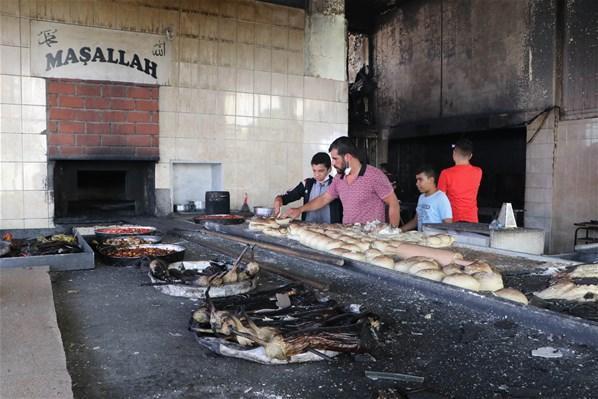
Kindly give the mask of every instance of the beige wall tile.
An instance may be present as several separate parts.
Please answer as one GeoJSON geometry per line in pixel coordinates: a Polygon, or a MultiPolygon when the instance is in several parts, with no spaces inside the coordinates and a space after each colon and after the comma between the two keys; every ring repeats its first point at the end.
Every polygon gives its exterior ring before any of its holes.
{"type": "Polygon", "coordinates": [[[176,111],[178,103],[177,96],[178,98],[178,88],[165,86],[160,86],[159,91],[159,107],[160,111],[176,111]]]}
{"type": "Polygon", "coordinates": [[[255,24],[255,44],[261,46],[266,47],[270,47],[272,44],[272,26],[267,24],[255,24]]]}
{"type": "Polygon", "coordinates": [[[253,70],[245,69],[238,69],[237,71],[236,90],[240,92],[253,93],[254,87],[254,75],[253,77],[254,72],[253,70]]]}
{"type": "Polygon", "coordinates": [[[195,69],[196,64],[191,63],[187,62],[181,62],[177,65],[179,65],[179,74],[178,87],[193,87],[193,72],[195,69]]]}
{"type": "Polygon", "coordinates": [[[220,11],[220,3],[222,3],[222,1],[218,0],[203,0],[199,2],[199,10],[207,13],[214,14],[218,14],[220,11]]]}
{"type": "Polygon", "coordinates": [[[215,65],[218,63],[218,42],[213,40],[200,40],[199,55],[199,59],[202,64],[215,65]]]}
{"type": "Polygon", "coordinates": [[[249,69],[253,69],[255,64],[254,59],[255,46],[251,44],[244,44],[240,43],[242,44],[237,44],[237,66],[240,68],[249,69]]]}
{"type": "Polygon", "coordinates": [[[155,179],[156,189],[171,189],[170,177],[170,173],[171,167],[169,162],[160,162],[156,164],[155,171],[156,176],[155,179]]]}
{"type": "Polygon", "coordinates": [[[26,134],[22,136],[22,142],[23,148],[26,148],[27,150],[23,152],[23,158],[22,158],[24,162],[45,162],[47,159],[47,146],[46,135],[38,134],[26,134]]]}
{"type": "Polygon", "coordinates": [[[19,46],[21,45],[20,36],[20,22],[19,18],[7,15],[0,15],[0,45],[19,46]]]}
{"type": "Polygon", "coordinates": [[[255,44],[255,24],[251,22],[238,21],[237,26],[237,42],[240,43],[255,44]]]}
{"type": "Polygon", "coordinates": [[[47,190],[47,164],[44,162],[37,162],[35,163],[23,163],[23,190],[47,190]]]}
{"type": "Polygon", "coordinates": [[[218,86],[217,88],[221,90],[234,91],[236,90],[236,69],[229,67],[218,67],[218,86]]]}
{"type": "Polygon", "coordinates": [[[200,16],[200,37],[203,39],[218,39],[218,17],[210,15],[202,14],[200,16]]]}
{"type": "Polygon", "coordinates": [[[304,57],[303,52],[293,52],[291,51],[287,53],[288,61],[288,73],[296,75],[304,75],[304,57]]]}
{"type": "Polygon", "coordinates": [[[255,55],[254,60],[255,66],[254,66],[256,70],[265,71],[272,71],[272,51],[270,48],[260,47],[255,47],[255,55]]]}
{"type": "Polygon", "coordinates": [[[21,75],[24,76],[29,76],[31,75],[30,62],[30,50],[29,48],[21,47],[21,75]]]}
{"type": "Polygon", "coordinates": [[[288,93],[287,78],[287,74],[277,73],[272,73],[272,95],[286,96],[288,93]]]}
{"type": "Polygon", "coordinates": [[[217,83],[218,75],[218,69],[216,66],[206,65],[199,65],[199,87],[203,89],[216,89],[218,82],[217,83]]]}
{"type": "Polygon", "coordinates": [[[291,8],[289,10],[288,8],[289,18],[289,25],[294,28],[303,29],[305,25],[305,12],[302,10],[291,8]]]}
{"type": "Polygon", "coordinates": [[[24,199],[23,191],[0,191],[0,219],[21,219],[24,217],[23,208],[23,197],[24,199]]]}
{"type": "Polygon", "coordinates": [[[0,14],[3,14],[11,16],[19,17],[20,15],[19,2],[17,1],[1,1],[0,4],[0,14]]]}
{"type": "Polygon", "coordinates": [[[24,207],[23,212],[25,218],[49,218],[47,198],[47,191],[24,191],[23,196],[23,201],[24,207]]]}
{"type": "Polygon", "coordinates": [[[257,2],[255,9],[255,18],[256,22],[267,24],[272,24],[272,11],[273,7],[269,5],[262,2],[257,2]]]}
{"type": "Polygon", "coordinates": [[[288,95],[294,97],[303,97],[304,93],[303,86],[303,76],[295,75],[287,75],[287,81],[288,95]]]}
{"type": "Polygon", "coordinates": [[[19,134],[8,134],[4,133],[0,135],[0,161],[5,162],[21,162],[23,159],[23,147],[22,145],[23,135],[19,134]]]}
{"type": "Polygon", "coordinates": [[[29,218],[24,220],[24,228],[29,229],[30,229],[53,228],[53,224],[51,220],[47,218],[37,219],[29,219],[29,218]]]}
{"type": "Polygon", "coordinates": [[[288,49],[291,50],[296,51],[303,52],[304,48],[304,31],[299,29],[289,29],[289,38],[288,49]]]}
{"type": "Polygon", "coordinates": [[[238,16],[239,20],[245,21],[249,21],[254,22],[255,20],[255,3],[252,2],[242,1],[238,3],[238,10],[237,8],[238,16]]]}
{"type": "Polygon", "coordinates": [[[258,94],[271,94],[271,89],[272,81],[270,72],[260,71],[254,71],[254,92],[258,94]]]}
{"type": "Polygon", "coordinates": [[[116,9],[116,4],[112,2],[93,2],[94,12],[94,25],[109,28],[115,27],[116,9]]]}
{"type": "Polygon", "coordinates": [[[279,50],[273,49],[272,52],[272,71],[285,74],[287,73],[288,61],[287,52],[283,50],[279,50]]]}
{"type": "Polygon", "coordinates": [[[11,75],[19,75],[21,72],[21,48],[16,46],[12,46],[0,45],[0,74],[11,75]]]}
{"type": "Polygon", "coordinates": [[[272,47],[285,50],[289,47],[289,31],[287,27],[279,26],[272,26],[272,47]]]}
{"type": "Polygon", "coordinates": [[[46,128],[46,106],[24,105],[22,107],[22,133],[29,133],[38,134],[43,132],[46,128]]]}
{"type": "Polygon", "coordinates": [[[289,22],[289,8],[285,7],[273,7],[272,10],[272,23],[276,25],[287,26],[288,26],[289,22]]]}
{"type": "Polygon", "coordinates": [[[238,10],[238,3],[235,1],[220,1],[219,8],[220,15],[231,18],[237,18],[238,10]]]}
{"type": "Polygon", "coordinates": [[[22,109],[21,105],[9,104],[0,104],[0,133],[22,133],[22,109]]]}
{"type": "Polygon", "coordinates": [[[231,66],[231,67],[236,65],[236,45],[233,43],[223,42],[218,43],[218,64],[221,66],[231,66]]]}
{"type": "Polygon", "coordinates": [[[25,221],[22,219],[1,219],[0,217],[0,228],[5,229],[21,229],[25,228],[25,221]]]}
{"type": "Polygon", "coordinates": [[[265,95],[255,94],[254,97],[254,116],[258,118],[270,118],[271,114],[271,98],[269,95],[265,95]]]}
{"type": "Polygon", "coordinates": [[[46,83],[45,79],[32,77],[23,77],[21,82],[22,88],[22,103],[25,104],[46,106],[46,83]]]}
{"type": "Polygon", "coordinates": [[[236,98],[236,115],[241,116],[253,116],[253,95],[245,93],[237,93],[236,98]]]}
{"type": "Polygon", "coordinates": [[[9,75],[0,75],[0,103],[11,104],[17,104],[21,103],[21,77],[17,76],[9,75]]]}
{"type": "Polygon", "coordinates": [[[227,115],[231,115],[229,116],[235,115],[236,105],[236,97],[235,93],[229,92],[220,92],[217,97],[218,103],[218,112],[215,114],[227,115]]]}
{"type": "Polygon", "coordinates": [[[30,20],[25,18],[21,18],[20,21],[20,29],[21,43],[21,47],[24,47],[29,48],[30,46],[30,24],[31,24],[30,20]]]}
{"type": "Polygon", "coordinates": [[[20,162],[0,162],[0,190],[23,190],[23,164],[20,162]]]}
{"type": "Polygon", "coordinates": [[[188,12],[181,12],[181,29],[180,33],[186,35],[190,35],[196,37],[200,36],[200,15],[196,13],[188,12]]]}
{"type": "Polygon", "coordinates": [[[230,18],[219,18],[218,22],[219,24],[218,28],[219,30],[218,36],[219,40],[223,40],[233,42],[235,42],[237,37],[237,32],[236,34],[237,26],[236,21],[230,18]]]}
{"type": "Polygon", "coordinates": [[[175,138],[160,138],[160,143],[159,147],[160,157],[161,161],[168,161],[176,159],[175,142],[175,138]]]}
{"type": "Polygon", "coordinates": [[[192,63],[200,61],[200,44],[197,39],[193,38],[185,37],[181,37],[180,40],[179,61],[183,62],[192,63]]]}
{"type": "Polygon", "coordinates": [[[180,112],[192,112],[194,108],[192,108],[195,103],[193,101],[193,89],[189,88],[182,88],[182,87],[178,89],[177,106],[177,110],[180,112]]]}

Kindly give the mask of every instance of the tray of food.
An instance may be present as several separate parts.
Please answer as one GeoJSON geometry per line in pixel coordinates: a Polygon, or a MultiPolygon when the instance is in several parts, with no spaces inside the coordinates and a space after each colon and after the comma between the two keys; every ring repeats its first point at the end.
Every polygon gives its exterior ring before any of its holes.
{"type": "Polygon", "coordinates": [[[144,235],[152,235],[156,232],[156,228],[151,226],[122,225],[117,225],[113,226],[109,226],[97,228],[94,230],[96,237],[101,239],[112,238],[121,236],[144,235]]]}
{"type": "Polygon", "coordinates": [[[105,263],[115,265],[125,265],[130,264],[145,258],[149,260],[159,259],[165,262],[174,262],[184,260],[185,247],[174,244],[143,244],[141,245],[121,247],[108,246],[97,249],[105,263]]]}
{"type": "Polygon", "coordinates": [[[241,224],[245,222],[244,218],[240,216],[231,214],[212,214],[210,215],[201,215],[197,216],[192,219],[195,223],[203,223],[210,222],[214,223],[231,225],[234,224],[241,224]]]}
{"type": "Polygon", "coordinates": [[[120,236],[109,238],[104,239],[102,242],[103,245],[120,247],[127,246],[135,246],[145,244],[153,244],[160,243],[162,239],[162,236],[152,235],[139,235],[137,236],[120,236]]]}
{"type": "Polygon", "coordinates": [[[151,285],[164,294],[175,296],[193,298],[204,298],[209,287],[211,297],[221,297],[245,293],[255,289],[260,268],[258,263],[252,262],[245,264],[238,263],[234,264],[216,261],[185,261],[175,262],[167,265],[159,260],[153,260],[149,266],[150,270],[149,275],[151,285]]]}

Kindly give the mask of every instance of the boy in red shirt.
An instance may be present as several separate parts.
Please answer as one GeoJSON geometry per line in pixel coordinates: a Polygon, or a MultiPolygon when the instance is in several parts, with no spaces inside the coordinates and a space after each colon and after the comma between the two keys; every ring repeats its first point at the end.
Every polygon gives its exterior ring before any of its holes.
{"type": "Polygon", "coordinates": [[[454,222],[468,222],[477,223],[478,219],[477,196],[482,176],[482,169],[470,164],[473,152],[473,145],[471,141],[467,139],[461,139],[454,145],[453,156],[455,166],[443,170],[440,175],[438,183],[438,189],[445,192],[451,204],[454,222]]]}

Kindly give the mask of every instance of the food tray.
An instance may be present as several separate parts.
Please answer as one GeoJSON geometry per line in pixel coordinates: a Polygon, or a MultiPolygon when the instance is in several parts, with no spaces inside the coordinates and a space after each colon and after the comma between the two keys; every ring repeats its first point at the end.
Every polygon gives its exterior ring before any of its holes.
{"type": "MultiPolygon", "coordinates": [[[[0,269],[4,268],[25,267],[49,266],[51,271],[62,271],[92,269],[95,267],[95,255],[93,250],[85,240],[78,232],[73,232],[78,241],[78,245],[82,248],[83,252],[63,254],[20,257],[4,257],[0,258],[0,269]]],[[[55,234],[56,230],[51,229],[45,230],[35,229],[30,232],[25,229],[21,230],[13,230],[15,237],[25,237],[55,234]]]]}
{"type": "Polygon", "coordinates": [[[100,239],[112,238],[121,236],[142,235],[152,235],[156,232],[156,228],[152,226],[123,225],[116,225],[112,226],[106,226],[98,228],[94,230],[96,237],[100,239]]]}
{"type": "Polygon", "coordinates": [[[203,215],[197,216],[192,219],[195,223],[206,223],[208,222],[220,224],[229,225],[241,224],[245,222],[244,218],[240,216],[229,214],[215,214],[211,215],[203,215]]]}
{"type": "Polygon", "coordinates": [[[170,250],[175,252],[166,255],[158,256],[146,256],[126,257],[122,257],[106,255],[105,253],[108,249],[112,249],[112,247],[106,247],[99,250],[102,259],[106,264],[113,265],[124,265],[133,264],[138,261],[145,258],[150,260],[155,259],[159,259],[167,263],[169,263],[183,260],[186,249],[180,245],[170,244],[145,244],[131,247],[127,247],[130,249],[137,248],[156,248],[170,250]]]}

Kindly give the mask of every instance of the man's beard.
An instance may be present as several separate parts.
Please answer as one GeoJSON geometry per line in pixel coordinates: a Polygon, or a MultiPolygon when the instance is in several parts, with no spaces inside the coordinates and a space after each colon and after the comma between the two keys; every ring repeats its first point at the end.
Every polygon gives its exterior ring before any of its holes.
{"type": "Polygon", "coordinates": [[[343,161],[343,165],[342,163],[341,168],[335,167],[336,170],[338,174],[343,175],[345,174],[345,170],[349,167],[348,162],[347,163],[344,159],[343,161]]]}

